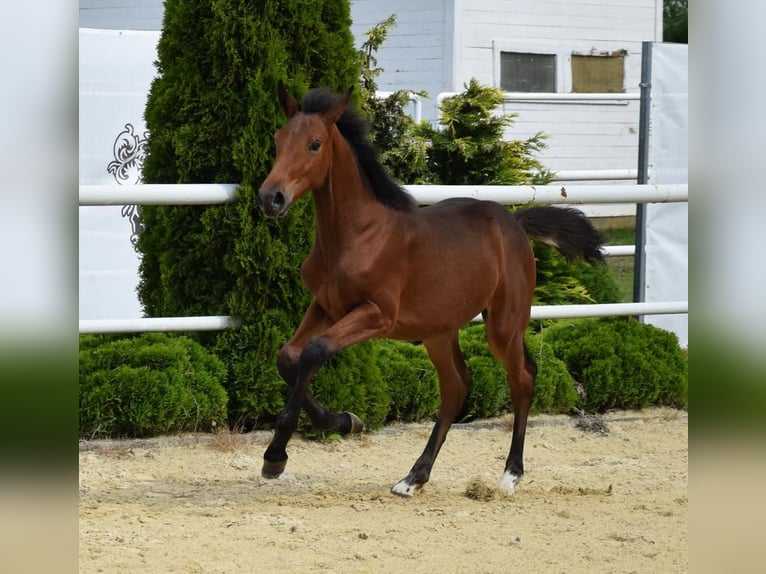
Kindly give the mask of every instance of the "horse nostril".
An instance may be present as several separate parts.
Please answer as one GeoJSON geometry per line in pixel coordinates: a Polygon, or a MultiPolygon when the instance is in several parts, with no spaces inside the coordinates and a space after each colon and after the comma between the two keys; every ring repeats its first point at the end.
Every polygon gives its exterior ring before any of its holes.
{"type": "Polygon", "coordinates": [[[286,214],[287,209],[290,204],[290,197],[281,191],[275,189],[275,186],[263,187],[259,190],[258,197],[259,206],[263,212],[267,217],[280,217],[286,214]]]}

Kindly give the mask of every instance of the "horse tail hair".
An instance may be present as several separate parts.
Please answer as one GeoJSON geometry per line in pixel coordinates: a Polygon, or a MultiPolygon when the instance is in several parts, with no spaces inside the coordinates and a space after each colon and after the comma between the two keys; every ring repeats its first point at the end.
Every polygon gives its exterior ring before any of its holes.
{"type": "Polygon", "coordinates": [[[603,262],[604,256],[602,249],[604,238],[599,231],[595,229],[587,217],[580,211],[574,208],[563,207],[542,206],[523,209],[519,210],[514,213],[518,222],[530,238],[554,247],[564,255],[569,263],[578,258],[582,258],[592,263],[603,262]]]}

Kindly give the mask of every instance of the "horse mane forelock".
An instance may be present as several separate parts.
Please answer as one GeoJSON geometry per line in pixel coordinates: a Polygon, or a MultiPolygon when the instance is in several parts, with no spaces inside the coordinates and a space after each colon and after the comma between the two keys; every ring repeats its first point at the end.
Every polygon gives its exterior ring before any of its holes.
{"type": "MultiPolygon", "coordinates": [[[[414,198],[396,182],[392,178],[379,161],[377,151],[370,141],[368,136],[369,128],[368,121],[353,108],[347,107],[335,124],[354,152],[362,175],[370,187],[378,201],[395,210],[406,211],[414,209],[416,205],[414,198]]],[[[342,96],[323,88],[310,90],[302,100],[302,113],[321,113],[326,111],[342,96]]]]}

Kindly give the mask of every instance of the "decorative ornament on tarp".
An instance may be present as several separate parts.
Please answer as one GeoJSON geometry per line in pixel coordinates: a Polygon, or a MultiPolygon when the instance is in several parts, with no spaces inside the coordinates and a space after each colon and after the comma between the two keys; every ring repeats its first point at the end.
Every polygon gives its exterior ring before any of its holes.
{"type": "MultiPolygon", "coordinates": [[[[150,132],[146,131],[140,136],[135,133],[133,124],[126,123],[123,131],[118,134],[113,145],[113,152],[114,160],[108,164],[107,171],[114,176],[116,182],[120,185],[126,183],[131,185],[141,183],[141,169],[145,156],[145,146],[150,132]]],[[[135,246],[141,230],[140,213],[140,205],[124,205],[121,211],[122,216],[128,218],[131,225],[131,232],[130,241],[135,246]]]]}

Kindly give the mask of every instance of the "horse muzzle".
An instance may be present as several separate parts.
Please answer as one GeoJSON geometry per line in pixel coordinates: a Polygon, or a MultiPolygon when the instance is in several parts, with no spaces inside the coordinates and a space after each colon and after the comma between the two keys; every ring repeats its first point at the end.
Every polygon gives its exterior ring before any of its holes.
{"type": "Polygon", "coordinates": [[[284,193],[279,187],[270,187],[268,188],[261,188],[259,191],[259,204],[265,215],[269,217],[282,218],[287,214],[292,198],[284,193]]]}

